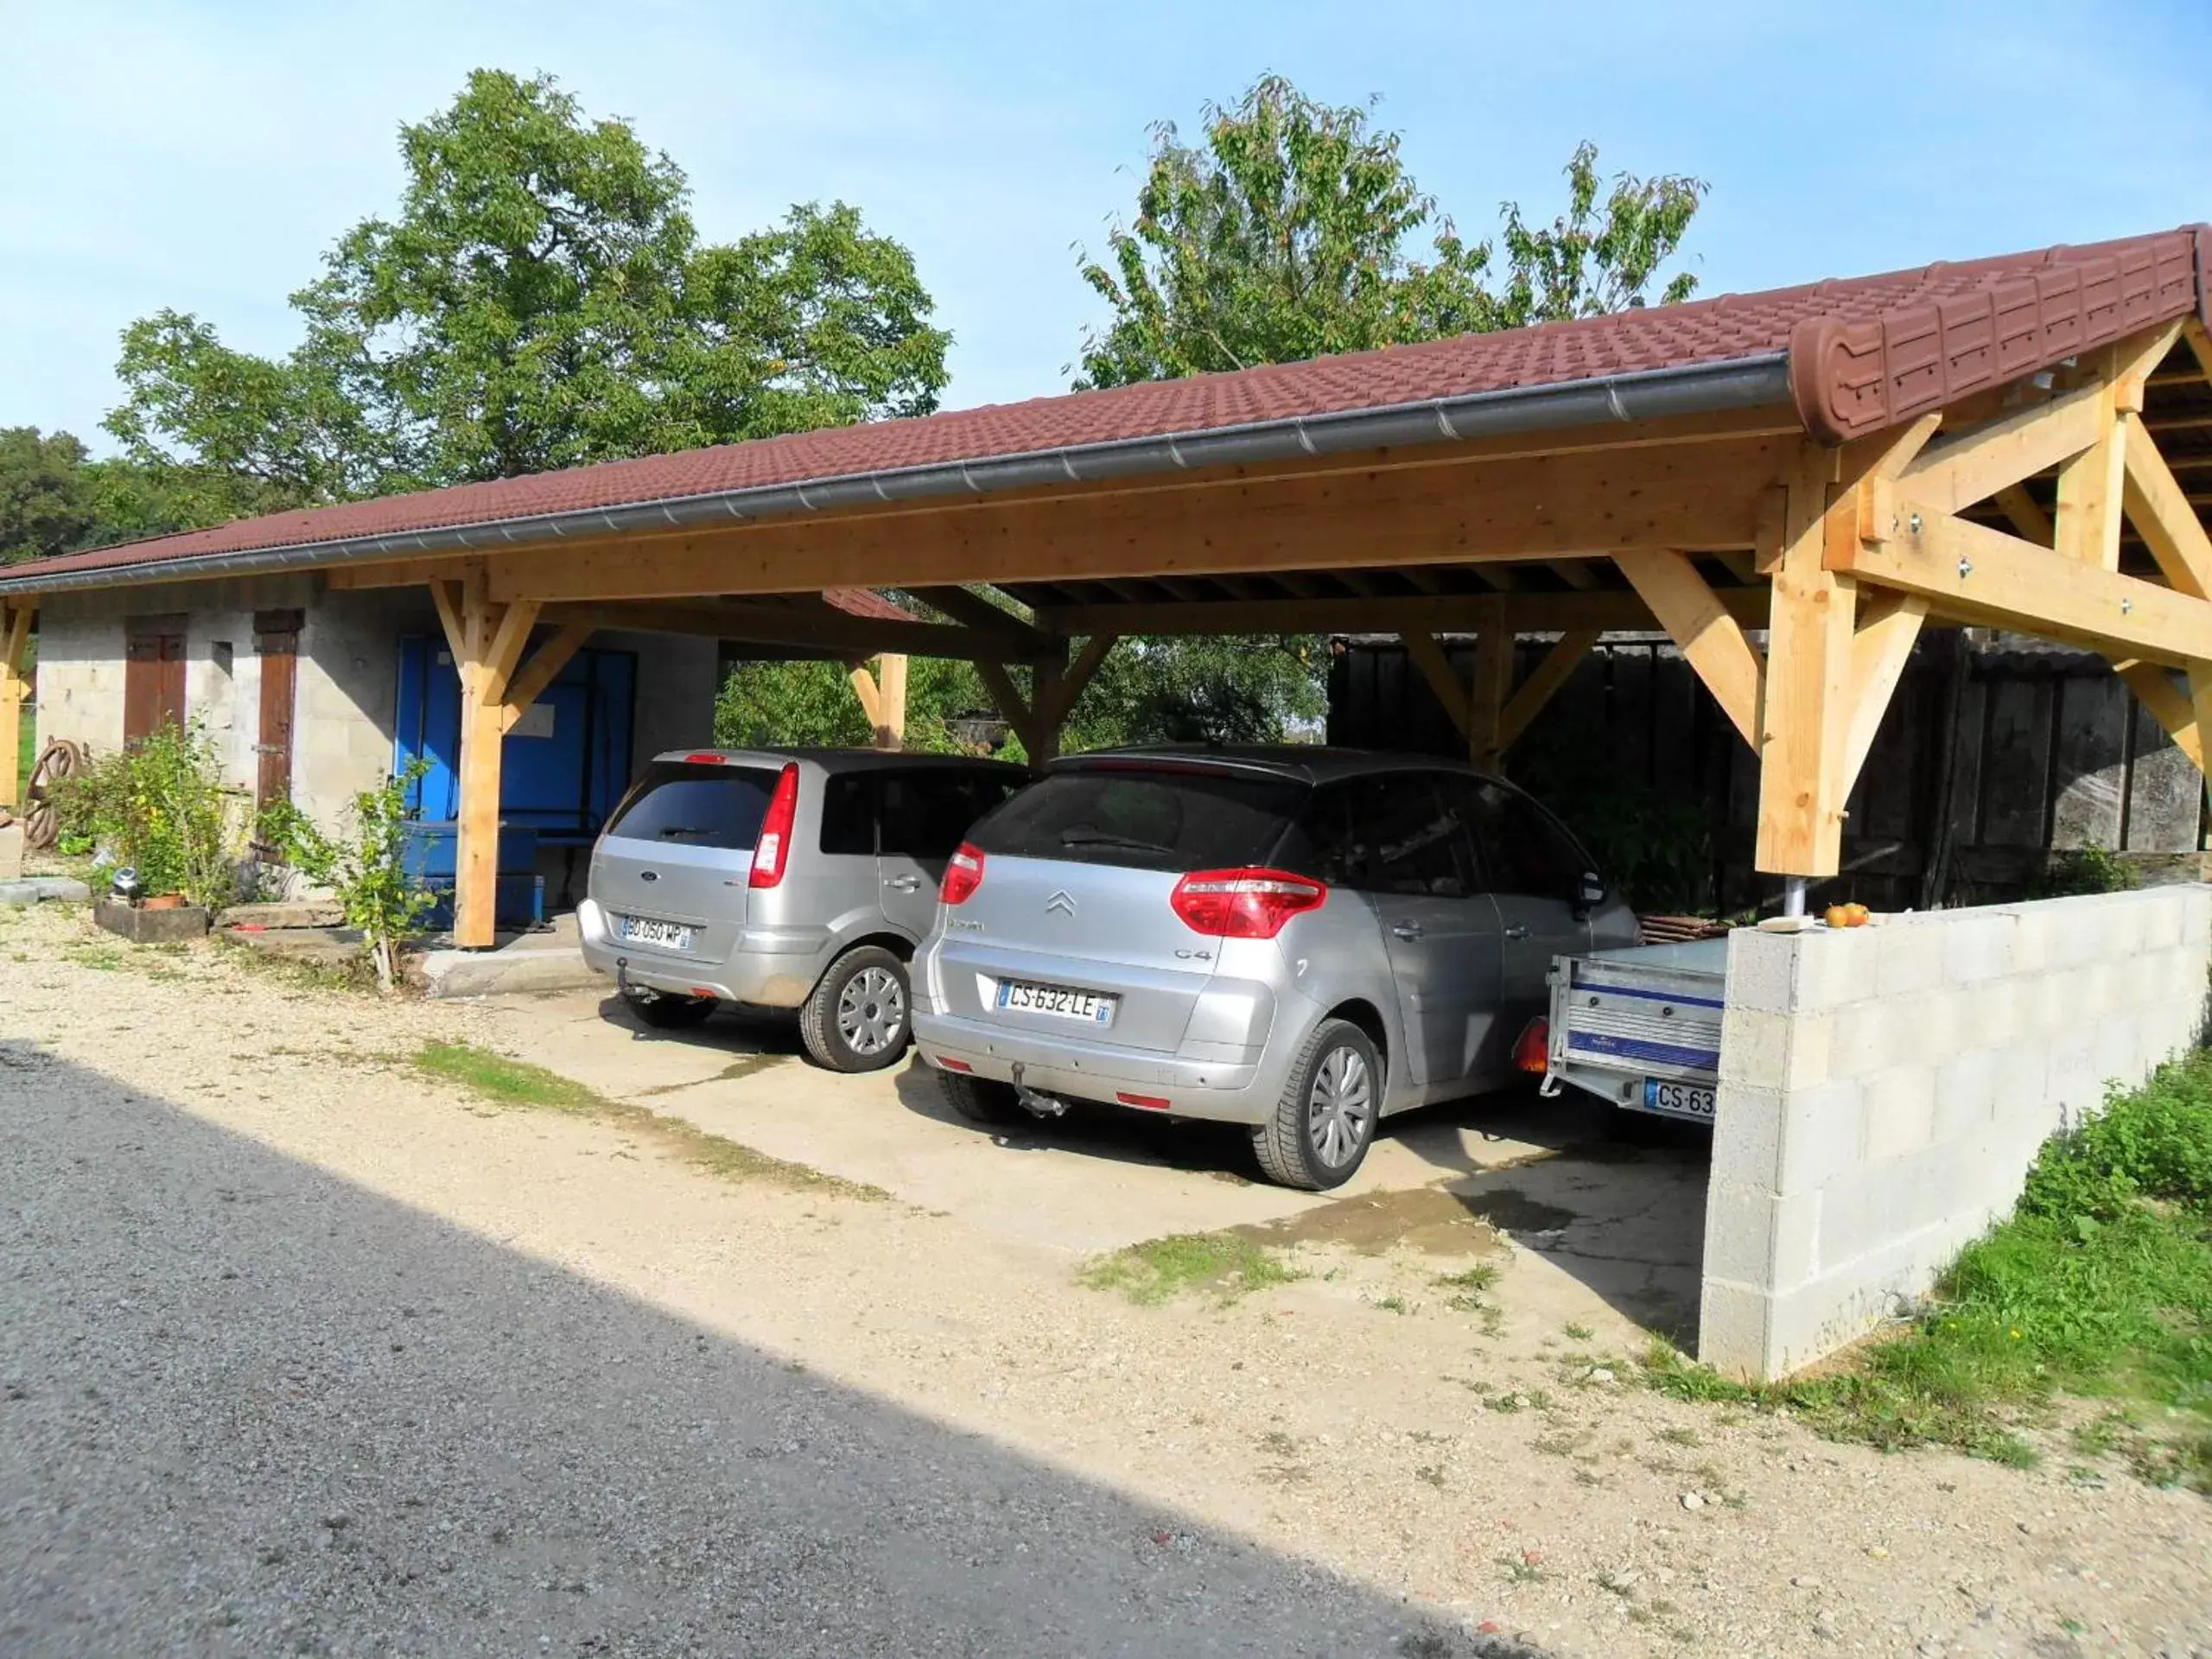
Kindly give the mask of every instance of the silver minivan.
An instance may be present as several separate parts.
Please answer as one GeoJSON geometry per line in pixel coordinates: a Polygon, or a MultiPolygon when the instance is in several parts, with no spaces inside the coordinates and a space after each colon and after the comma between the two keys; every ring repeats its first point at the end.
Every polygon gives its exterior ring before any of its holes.
{"type": "Polygon", "coordinates": [[[946,868],[938,922],[912,965],[916,1046],[958,1112],[992,1123],[1084,1102],[1249,1125],[1260,1166],[1277,1182],[1313,1190],[1338,1185],[1359,1167],[1381,1116],[1506,1082],[1520,1065],[1541,1070],[1541,1018],[1554,957],[1636,942],[1637,922],[1565,826],[1523,792],[1471,767],[1422,758],[1310,747],[1099,752],[1055,762],[1039,780],[977,823],[946,868]]]}
{"type": "Polygon", "coordinates": [[[932,925],[947,862],[974,823],[1027,781],[1024,769],[983,760],[868,751],[712,749],[658,755],[615,811],[594,848],[578,922],[586,963],[613,977],[639,1018],[660,1027],[698,1025],[722,1001],[799,1011],[802,1042],[817,1063],[845,1072],[876,1070],[899,1059],[909,1040],[908,960],[932,925]]]}

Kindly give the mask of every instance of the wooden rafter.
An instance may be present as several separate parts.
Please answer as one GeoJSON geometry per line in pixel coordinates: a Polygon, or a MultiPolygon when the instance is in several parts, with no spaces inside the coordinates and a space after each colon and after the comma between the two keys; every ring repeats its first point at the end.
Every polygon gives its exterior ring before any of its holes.
{"type": "Polygon", "coordinates": [[[2191,319],[2183,327],[2183,338],[2198,366],[2201,375],[2207,383],[2212,383],[2212,334],[2200,320],[2191,319]]]}
{"type": "Polygon", "coordinates": [[[1468,689],[1461,683],[1437,637],[1425,631],[1415,629],[1400,634],[1408,656],[1425,679],[1451,721],[1464,739],[1471,737],[1471,729],[1468,689]]]}
{"type": "Polygon", "coordinates": [[[1898,487],[1916,500],[1947,512],[1960,511],[2078,455],[2093,447],[2108,423],[2102,389],[2090,386],[2044,405],[2024,410],[1921,450],[1897,474],[1898,487]]]}
{"type": "Polygon", "coordinates": [[[505,689],[501,732],[511,731],[597,629],[595,619],[587,618],[564,623],[513,671],[505,689]]]}
{"type": "Polygon", "coordinates": [[[2206,758],[2196,705],[2168,669],[2158,664],[2125,658],[2114,663],[2115,673],[2197,768],[2204,772],[2206,758]]]}
{"type": "Polygon", "coordinates": [[[582,613],[600,616],[606,628],[689,634],[747,643],[804,648],[828,657],[869,657],[888,652],[969,659],[986,655],[1000,660],[1017,660],[1050,652],[1053,643],[1036,630],[986,632],[960,625],[856,616],[826,607],[803,607],[753,601],[711,600],[686,602],[550,604],[544,607],[543,620],[563,620],[582,613]]]}
{"type": "Polygon", "coordinates": [[[1599,630],[1587,628],[1563,632],[1528,677],[1514,692],[1501,713],[1498,734],[1502,747],[1509,750],[1523,735],[1544,707],[1565,686],[1600,637],[1599,630]]]}
{"type": "Polygon", "coordinates": [[[2171,584],[2178,590],[2201,599],[2212,595],[2212,539],[2150,435],[2139,423],[2130,421],[2124,434],[2125,510],[2171,584]]]}
{"type": "MultiPolygon", "coordinates": [[[[1601,630],[1644,629],[1654,626],[1649,607],[1633,589],[1508,594],[1455,594],[1208,602],[1080,605],[1039,612],[1040,621],[1055,633],[1078,636],[1103,629],[1129,634],[1183,635],[1236,633],[1474,632],[1483,625],[1491,607],[1503,602],[1505,621],[1517,633],[1555,633],[1588,628],[1601,630]]],[[[1753,586],[1711,589],[1714,601],[1745,627],[1764,626],[1768,611],[1769,587],[1763,581],[1753,586]]]]}
{"type": "Polygon", "coordinates": [[[2018,533],[2026,539],[2048,547],[2054,543],[2054,527],[2050,518],[2023,484],[2016,483],[2000,487],[1993,498],[2018,533]]]}
{"type": "Polygon", "coordinates": [[[1929,601],[1920,595],[1892,594],[1861,595],[1853,643],[1848,722],[1846,733],[1841,790],[1847,799],[1876,738],[1884,715],[1907,664],[1929,611],[1929,601]]]}

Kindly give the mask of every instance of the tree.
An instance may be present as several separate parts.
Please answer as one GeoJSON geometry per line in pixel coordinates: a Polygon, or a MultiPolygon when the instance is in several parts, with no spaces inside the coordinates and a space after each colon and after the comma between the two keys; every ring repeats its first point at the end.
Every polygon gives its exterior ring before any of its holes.
{"type": "Polygon", "coordinates": [[[480,69],[448,110],[400,130],[407,182],[396,217],[363,220],[325,257],[323,276],[291,296],[305,336],[289,357],[267,359],[226,347],[204,321],[168,310],[130,327],[119,366],[129,396],[106,423],[127,453],[213,516],[488,479],[932,409],[945,382],[946,334],[927,323],[933,307],[903,245],[872,233],[847,204],[796,206],[782,224],[728,245],[702,244],[688,211],[685,175],[621,120],[584,121],[575,100],[552,80],[480,69]]]}
{"type": "Polygon", "coordinates": [[[93,525],[95,512],[86,471],[86,452],[81,442],[66,431],[43,435],[35,427],[0,429],[0,564],[59,553],[79,545],[93,525]]]}
{"type": "MultiPolygon", "coordinates": [[[[1114,310],[1113,321],[1086,334],[1077,387],[1122,385],[1503,328],[1640,305],[1661,267],[1674,256],[1707,187],[1689,177],[1615,178],[1599,219],[1596,148],[1583,143],[1568,162],[1569,212],[1548,228],[1531,227],[1516,204],[1503,207],[1506,276],[1502,291],[1485,285],[1496,251],[1491,242],[1466,243],[1404,168],[1398,135],[1373,128],[1370,105],[1326,106],[1271,75],[1257,81],[1233,107],[1206,106],[1203,145],[1183,144],[1173,124],[1160,124],[1133,225],[1109,229],[1108,259],[1082,261],[1083,278],[1114,310]],[[1408,248],[1420,232],[1430,232],[1427,258],[1413,257],[1408,248]]],[[[1688,297],[1695,277],[1681,272],[1665,284],[1662,303],[1688,297]]]]}

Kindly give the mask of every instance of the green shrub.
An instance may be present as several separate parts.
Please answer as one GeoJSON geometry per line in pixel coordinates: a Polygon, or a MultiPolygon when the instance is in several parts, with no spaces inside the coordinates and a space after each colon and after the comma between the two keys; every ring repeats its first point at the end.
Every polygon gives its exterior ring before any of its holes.
{"type": "Polygon", "coordinates": [[[70,844],[110,854],[118,867],[133,869],[146,894],[181,893],[193,904],[217,910],[234,901],[238,889],[237,851],[215,748],[197,722],[182,728],[169,723],[115,753],[97,759],[77,776],[57,782],[55,798],[61,836],[70,844]]]}
{"type": "Polygon", "coordinates": [[[348,830],[343,839],[327,836],[289,801],[272,802],[264,808],[257,822],[257,838],[310,880],[335,892],[348,925],[360,931],[380,988],[390,991],[397,978],[398,947],[431,901],[430,894],[406,874],[403,861],[407,820],[406,791],[428,772],[428,763],[418,759],[377,787],[359,793],[350,805],[348,830]]]}
{"type": "Polygon", "coordinates": [[[2056,1219],[2080,1217],[2107,1222],[2128,1211],[2137,1198],[2177,1204],[2212,1214],[2212,1054],[2202,1052],[2160,1068],[2139,1090],[2110,1096],[2104,1111],[2048,1142],[2030,1175],[2020,1207],[2024,1213],[2056,1219]]]}

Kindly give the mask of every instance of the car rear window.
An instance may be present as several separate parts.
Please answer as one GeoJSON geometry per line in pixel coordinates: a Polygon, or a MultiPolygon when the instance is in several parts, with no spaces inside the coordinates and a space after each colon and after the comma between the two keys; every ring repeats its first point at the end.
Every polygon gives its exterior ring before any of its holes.
{"type": "Polygon", "coordinates": [[[750,851],[754,845],[779,772],[767,768],[683,762],[653,762],[620,809],[606,831],[609,836],[683,845],[750,851]]]}
{"type": "Polygon", "coordinates": [[[1221,771],[1115,766],[1081,768],[1053,773],[1025,790],[975,826],[969,838],[986,853],[1182,872],[1265,864],[1309,791],[1306,784],[1221,771]]]}

